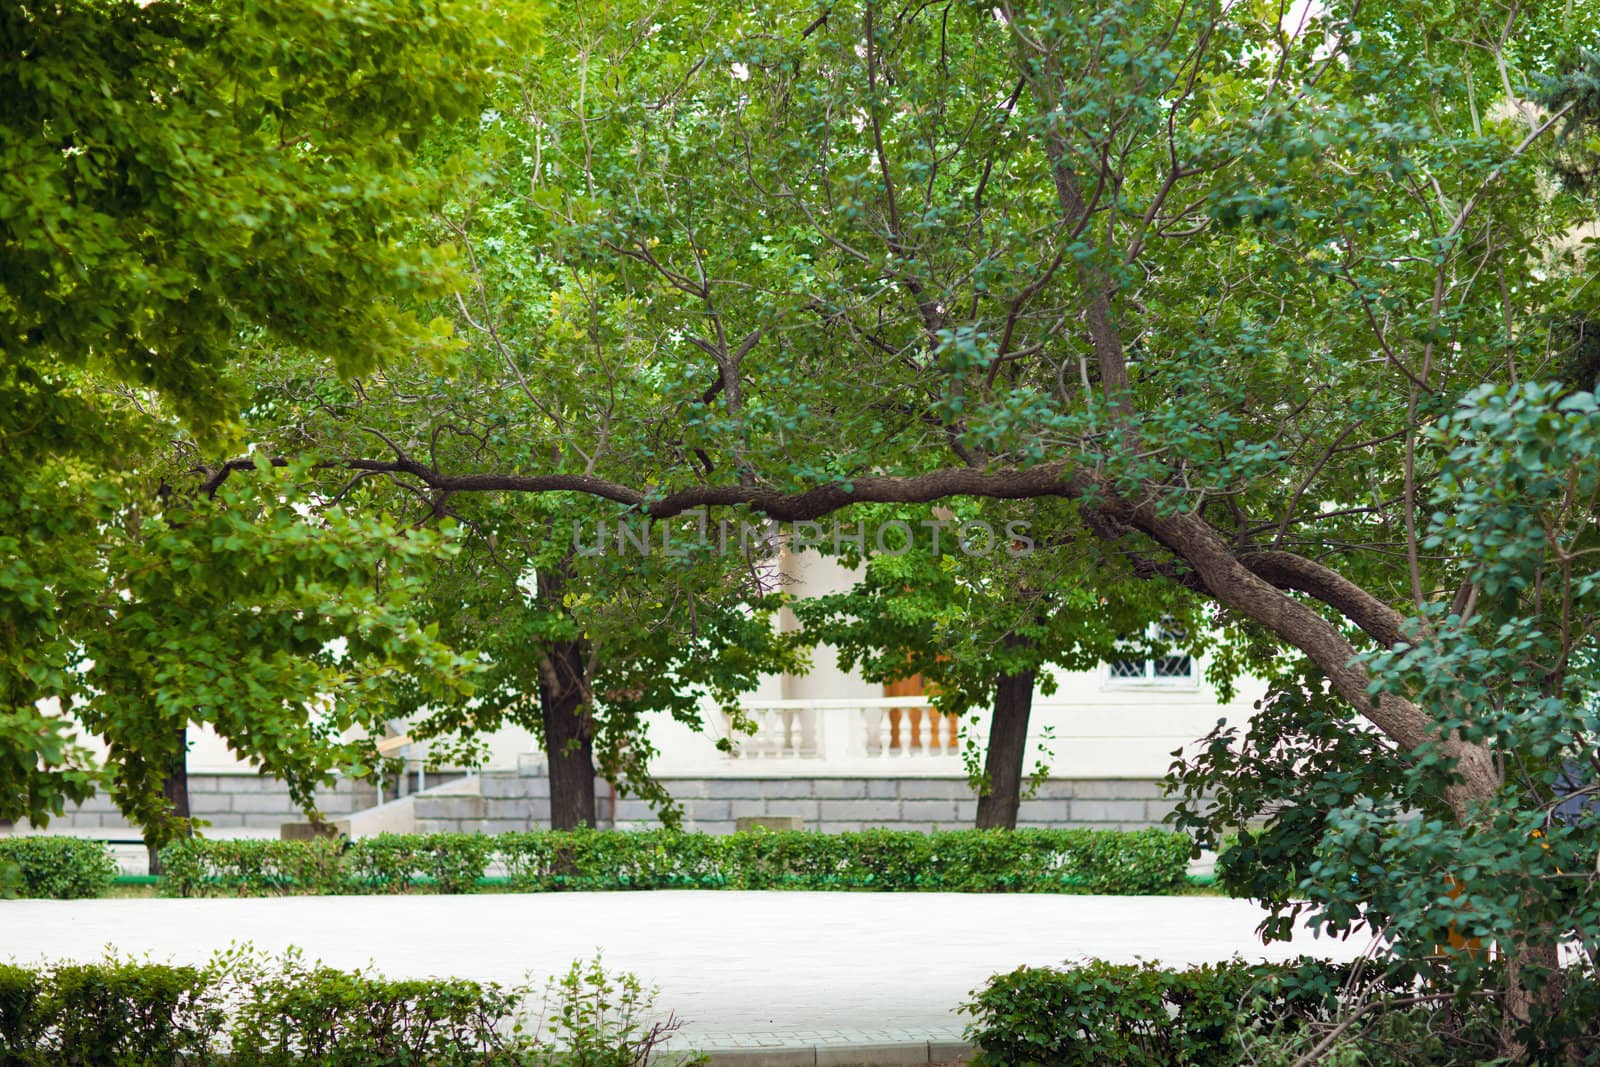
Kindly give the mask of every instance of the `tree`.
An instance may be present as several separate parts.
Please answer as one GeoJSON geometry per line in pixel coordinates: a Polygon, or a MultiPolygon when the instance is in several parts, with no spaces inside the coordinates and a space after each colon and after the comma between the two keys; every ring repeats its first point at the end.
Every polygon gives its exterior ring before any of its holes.
{"type": "MultiPolygon", "coordinates": [[[[251,558],[243,544],[206,549],[177,531],[236,520],[242,502],[195,513],[156,498],[165,440],[194,435],[209,448],[228,447],[240,389],[232,367],[243,343],[313,346],[347,370],[369,366],[386,353],[441,349],[444,335],[399,310],[395,298],[434,291],[451,277],[444,256],[392,241],[392,223],[426,201],[431,176],[404,166],[435,118],[462,114],[482,98],[491,28],[468,6],[372,0],[354,4],[79,2],[11,5],[0,13],[0,348],[6,356],[0,376],[0,589],[0,817],[42,820],[92,791],[95,775],[62,720],[40,711],[40,702],[89,694],[82,662],[87,645],[97,643],[96,669],[109,686],[94,701],[134,700],[135,651],[178,661],[212,641],[164,605],[136,600],[165,562],[251,558]],[[116,630],[135,616],[167,632],[116,630]]],[[[104,722],[131,732],[107,738],[143,813],[149,767],[171,767],[174,734],[124,710],[104,722]]],[[[362,569],[344,546],[288,551],[296,529],[279,523],[258,534],[254,524],[234,525],[223,539],[260,538],[259,549],[284,549],[284,567],[305,563],[312,584],[362,569]]],[[[175,587],[219,610],[231,590],[246,604],[283,606],[296,576],[288,569],[175,587]]],[[[265,703],[294,707],[316,695],[290,686],[265,703]]],[[[275,683],[306,683],[320,673],[305,665],[272,676],[275,683]]],[[[381,540],[374,526],[341,525],[369,547],[381,540]]],[[[186,695],[164,693],[162,722],[186,695]]]]}
{"type": "MultiPolygon", "coordinates": [[[[656,328],[645,305],[567,242],[564,230],[537,200],[542,146],[556,117],[541,110],[567,92],[594,102],[622,93],[614,83],[584,88],[582,70],[534,57],[502,79],[484,112],[434,129],[421,154],[430,167],[455,176],[448,195],[412,222],[411,242],[453,249],[461,266],[455,292],[431,302],[413,293],[407,306],[417,318],[448,317],[458,330],[447,364],[427,357],[388,360],[380,370],[341,378],[339,361],[314,353],[270,351],[246,373],[252,386],[249,426],[254,440],[283,452],[346,453],[371,441],[440,469],[464,465],[535,466],[557,456],[598,469],[648,472],[682,454],[636,414],[677,400],[681,388],[661,376],[663,356],[678,340],[656,328]]],[[[514,722],[540,737],[550,767],[554,827],[596,824],[595,775],[651,801],[668,822],[677,819],[677,804],[649,774],[648,716],[664,715],[699,729],[704,708],[713,704],[739,722],[736,700],[765,674],[797,669],[802,661],[794,636],[778,632],[770,621],[782,600],[755,545],[701,543],[693,523],[617,526],[618,509],[586,497],[518,502],[422,491],[406,480],[324,468],[310,491],[353,508],[407,513],[422,525],[449,518],[461,523],[463,552],[432,572],[427,616],[456,647],[477,649],[486,663],[471,698],[441,702],[422,692],[403,706],[411,736],[470,735],[514,722]]],[[[223,464],[202,485],[208,492],[223,484],[231,469],[223,464]]],[[[586,13],[563,28],[584,37],[586,13]]]]}
{"type": "Polygon", "coordinates": [[[861,669],[867,680],[887,682],[918,675],[939,712],[961,716],[986,705],[991,711],[986,744],[969,737],[965,754],[978,796],[977,828],[1014,828],[1023,796],[1029,722],[1035,689],[1050,695],[1056,684],[1051,668],[1084,671],[1111,660],[1167,651],[1148,647],[1149,626],[1166,616],[1172,631],[1200,636],[1197,624],[1177,598],[1155,599],[1162,592],[1127,575],[1120,582],[1105,574],[1093,588],[1064,584],[1060,577],[1077,569],[1070,556],[1085,552],[1079,523],[1062,519],[1063,505],[991,506],[931,517],[926,509],[861,508],[855,514],[872,528],[897,519],[912,536],[889,552],[846,561],[864,565],[864,573],[849,591],[796,602],[791,607],[804,626],[808,640],[837,646],[842,666],[861,669]],[[1007,541],[1008,528],[1019,536],[1007,541]]]}
{"type": "Polygon", "coordinates": [[[144,833],[155,874],[160,847],[193,831],[186,775],[187,733],[192,724],[209,724],[238,756],[283,781],[295,803],[316,818],[315,789],[343,774],[362,778],[375,764],[372,738],[381,736],[401,693],[421,692],[439,701],[466,691],[474,668],[422,627],[410,611],[423,563],[455,551],[449,538],[400,529],[384,517],[357,518],[336,509],[305,514],[286,506],[266,472],[256,483],[144,514],[125,508],[117,529],[107,529],[94,611],[69,632],[80,658],[70,667],[74,684],[61,697],[78,723],[107,742],[105,779],[113,801],[144,833]]]}
{"type": "MultiPolygon", "coordinates": [[[[546,508],[463,504],[459,516],[471,531],[464,554],[435,577],[428,592],[440,634],[458,646],[475,648],[486,662],[471,694],[449,702],[419,691],[409,709],[419,717],[408,729],[413,736],[468,735],[514,724],[530,730],[543,743],[551,778],[551,827],[596,826],[596,773],[622,794],[647,799],[666,823],[674,826],[681,815],[678,803],[650,774],[650,719],[663,716],[700,730],[707,707],[715,707],[739,724],[738,698],[768,674],[803,669],[803,655],[794,635],[778,631],[772,618],[784,600],[760,566],[744,569],[705,546],[684,557],[665,553],[659,528],[645,553],[597,514],[586,525],[573,517],[585,511],[568,501],[551,501],[546,508]]],[[[695,545],[693,529],[680,528],[669,534],[685,549],[695,545]]]]}
{"type": "MultiPolygon", "coordinates": [[[[1303,913],[1341,934],[1366,925],[1385,931],[1397,956],[1429,962],[1443,951],[1452,967],[1474,981],[1495,963],[1485,945],[1510,951],[1511,968],[1545,993],[1543,1010],[1554,1012],[1562,982],[1554,947],[1565,942],[1585,955],[1591,975],[1600,956],[1594,854],[1600,831],[1600,677],[1595,638],[1600,577],[1589,561],[1595,550],[1597,402],[1593,392],[1526,384],[1482,387],[1427,433],[1430,444],[1446,451],[1421,544],[1462,568],[1466,593],[1408,623],[1405,642],[1362,656],[1379,689],[1424,701],[1446,731],[1492,747],[1505,777],[1494,804],[1463,825],[1439,801],[1454,769],[1436,753],[1408,753],[1356,721],[1300,663],[1279,671],[1266,705],[1247,730],[1220,726],[1197,756],[1174,766],[1187,796],[1179,820],[1215,844],[1219,823],[1254,824],[1219,860],[1219,875],[1230,890],[1271,905],[1267,933],[1282,937],[1303,913]]],[[[1508,1044],[1524,1044],[1524,1036],[1509,1028],[1508,1044]]]]}
{"type": "MultiPolygon", "coordinates": [[[[1088,9],[835,6],[764,5],[744,15],[667,9],[635,22],[575,16],[552,38],[577,92],[542,100],[548,130],[530,199],[562,225],[567,247],[604,271],[674,344],[661,354],[658,402],[631,415],[673,446],[651,479],[557,455],[535,469],[434,468],[407,454],[345,457],[353,470],[386,472],[436,491],[586,492],[662,519],[694,508],[744,506],[783,520],[811,519],[859,503],[925,503],[954,496],[1073,499],[1086,529],[1139,574],[1192,588],[1236,622],[1303,656],[1323,686],[1412,763],[1445,761],[1430,797],[1462,829],[1483,825],[1512,793],[1494,737],[1461,730],[1415,691],[1384,685],[1363,653],[1405,647],[1437,625],[1438,607],[1472,597],[1471,567],[1425,543],[1427,494],[1447,477],[1450,452],[1428,437],[1479,385],[1547,378],[1560,358],[1557,325],[1591,317],[1583,251],[1564,238],[1593,208],[1540,175],[1560,125],[1591,110],[1592,93],[1533,104],[1529,74],[1552,73],[1591,12],[1581,3],[1506,14],[1494,5],[1296,6],[1129,0],[1088,9]],[[603,59],[612,72],[602,108],[583,92],[603,59]]],[[[1550,933],[1518,929],[1503,939],[1517,959],[1550,933]]],[[[1531,1001],[1513,988],[1510,1017],[1527,1018],[1531,1001]]]]}

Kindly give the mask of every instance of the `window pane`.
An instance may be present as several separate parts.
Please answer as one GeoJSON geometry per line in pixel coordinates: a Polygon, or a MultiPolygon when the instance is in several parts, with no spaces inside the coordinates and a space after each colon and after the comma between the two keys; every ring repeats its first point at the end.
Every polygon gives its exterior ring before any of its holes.
{"type": "Polygon", "coordinates": [[[1154,678],[1177,679],[1185,679],[1193,677],[1193,666],[1191,657],[1187,655],[1171,655],[1154,659],[1153,664],[1153,674],[1154,678]]]}
{"type": "Polygon", "coordinates": [[[1143,679],[1145,675],[1145,665],[1147,661],[1139,659],[1111,661],[1109,668],[1109,676],[1114,679],[1143,679]]]}

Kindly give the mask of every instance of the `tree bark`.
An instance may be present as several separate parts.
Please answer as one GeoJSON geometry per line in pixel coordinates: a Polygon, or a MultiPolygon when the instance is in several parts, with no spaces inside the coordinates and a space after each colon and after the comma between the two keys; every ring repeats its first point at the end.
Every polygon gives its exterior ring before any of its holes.
{"type": "Polygon", "coordinates": [[[1559,950],[1555,944],[1525,944],[1508,957],[1504,982],[1505,1000],[1500,1037],[1501,1050],[1510,1061],[1524,1060],[1528,1051],[1518,1032],[1537,1015],[1547,1017],[1559,1009],[1564,996],[1565,984],[1560,965],[1559,950]],[[1543,970],[1548,976],[1537,989],[1529,988],[1529,970],[1543,970]]]}
{"type": "Polygon", "coordinates": [[[168,828],[173,821],[182,820],[180,836],[189,836],[191,811],[187,777],[187,722],[178,727],[175,735],[176,749],[170,758],[163,780],[163,793],[167,801],[166,824],[156,834],[148,827],[145,832],[149,869],[151,875],[161,875],[159,851],[171,838],[168,828]]]}
{"type": "Polygon", "coordinates": [[[997,679],[985,766],[986,790],[978,799],[976,825],[978,829],[1014,829],[1017,823],[1027,736],[1036,672],[1030,670],[1015,674],[1003,674],[997,679]]]}
{"type": "Polygon", "coordinates": [[[595,772],[592,747],[593,723],[588,713],[582,644],[577,641],[560,641],[553,646],[543,661],[539,691],[541,721],[550,779],[552,829],[563,830],[596,826],[595,772]]]}

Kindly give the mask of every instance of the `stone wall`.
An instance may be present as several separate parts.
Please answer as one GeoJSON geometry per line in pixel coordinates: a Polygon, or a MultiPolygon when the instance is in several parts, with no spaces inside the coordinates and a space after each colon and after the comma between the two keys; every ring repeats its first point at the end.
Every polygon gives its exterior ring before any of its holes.
{"type": "MultiPolygon", "coordinates": [[[[280,780],[260,775],[199,775],[189,776],[190,803],[194,817],[208,821],[213,829],[225,833],[231,829],[277,829],[282,823],[304,821],[304,816],[280,780]]],[[[51,819],[48,829],[104,829],[108,835],[138,839],[140,835],[121,814],[107,794],[98,793],[80,806],[68,808],[65,814],[51,819]]],[[[343,781],[333,788],[317,792],[318,808],[332,819],[375,805],[376,793],[371,783],[343,781]]]]}
{"type": "MultiPolygon", "coordinates": [[[[797,816],[806,829],[840,832],[882,827],[920,831],[971,828],[977,800],[964,779],[913,778],[818,778],[662,778],[663,783],[684,808],[684,827],[711,833],[731,833],[741,817],[797,816]]],[[[505,832],[548,827],[550,784],[543,761],[531,757],[517,770],[497,770],[412,796],[416,832],[505,832]]],[[[1158,825],[1173,806],[1153,779],[1052,780],[1043,783],[1033,798],[1023,801],[1019,814],[1020,826],[1134,829],[1158,825]]],[[[194,815],[210,822],[213,833],[225,837],[230,829],[269,830],[304,819],[279,781],[261,776],[195,775],[189,779],[194,815]]],[[[103,794],[51,821],[50,829],[103,830],[106,836],[135,839],[139,836],[103,794]]],[[[613,816],[610,788],[601,782],[597,790],[597,814],[600,827],[640,828],[659,824],[643,800],[619,797],[613,816]]],[[[372,807],[377,799],[371,784],[346,782],[317,794],[321,811],[334,820],[372,807]]]]}
{"type": "MultiPolygon", "coordinates": [[[[966,780],[918,778],[662,778],[662,782],[684,808],[684,827],[712,833],[733,832],[739,817],[794,816],[808,829],[839,832],[881,827],[922,831],[972,827],[977,800],[966,780]]],[[[1158,825],[1174,806],[1154,780],[1057,780],[1045,781],[1032,799],[1023,801],[1019,813],[1020,826],[1135,829],[1158,825]]],[[[480,777],[480,797],[418,799],[418,830],[503,832],[548,826],[549,784],[541,764],[530,761],[519,771],[488,771],[480,777]]],[[[659,825],[645,801],[619,797],[613,817],[609,788],[602,783],[596,792],[599,825],[633,828],[659,825]]]]}

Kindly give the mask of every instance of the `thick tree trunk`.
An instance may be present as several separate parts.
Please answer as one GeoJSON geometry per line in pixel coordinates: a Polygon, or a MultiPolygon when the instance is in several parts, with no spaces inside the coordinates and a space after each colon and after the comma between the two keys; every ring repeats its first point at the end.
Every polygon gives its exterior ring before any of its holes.
{"type": "MultiPolygon", "coordinates": [[[[177,728],[175,754],[170,758],[163,782],[163,792],[167,802],[166,818],[170,821],[182,820],[180,836],[188,836],[191,814],[187,775],[187,723],[177,728]]],[[[145,834],[148,856],[149,874],[160,875],[159,849],[173,836],[164,827],[154,833],[148,827],[145,834]]]]}
{"type": "Polygon", "coordinates": [[[1015,829],[1019,809],[1027,736],[1036,672],[1026,671],[1018,674],[1002,675],[997,680],[985,767],[987,791],[978,798],[976,825],[979,829],[1015,829]]]}
{"type": "Polygon", "coordinates": [[[582,645],[574,640],[555,644],[546,657],[539,693],[544,742],[549,768],[551,795],[551,828],[561,830],[596,825],[595,773],[592,744],[593,728],[585,698],[584,659],[582,645]]]}
{"type": "Polygon", "coordinates": [[[1521,1061],[1528,1053],[1519,1031],[1537,1016],[1548,1016],[1558,1010],[1564,997],[1565,985],[1561,972],[1558,947],[1553,944],[1525,945],[1508,959],[1505,977],[1505,999],[1500,1040],[1501,1050],[1510,1061],[1521,1061]],[[1549,978],[1530,980],[1529,971],[1543,971],[1549,978]],[[1537,983],[1539,988],[1527,988],[1537,983]]]}

